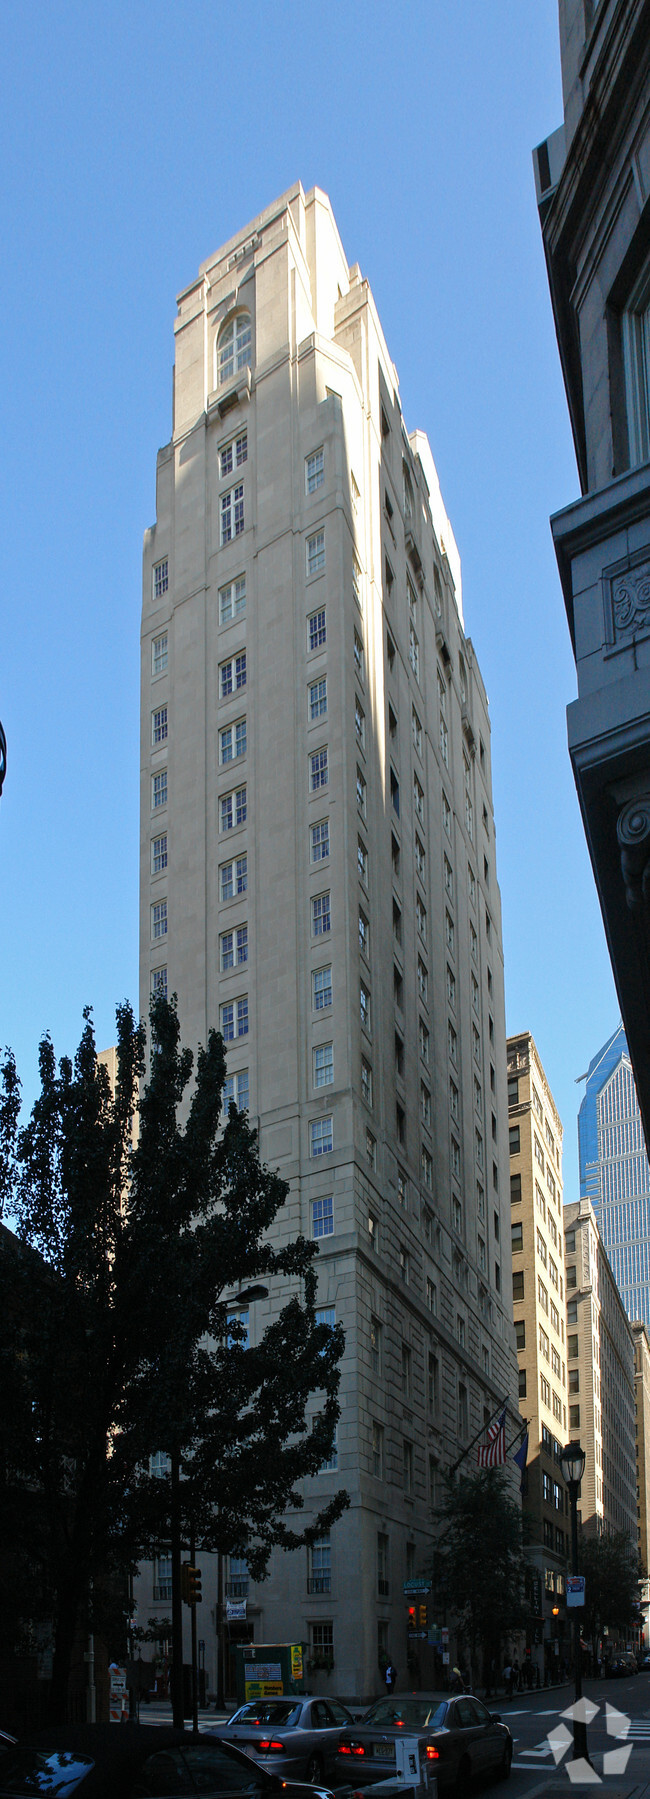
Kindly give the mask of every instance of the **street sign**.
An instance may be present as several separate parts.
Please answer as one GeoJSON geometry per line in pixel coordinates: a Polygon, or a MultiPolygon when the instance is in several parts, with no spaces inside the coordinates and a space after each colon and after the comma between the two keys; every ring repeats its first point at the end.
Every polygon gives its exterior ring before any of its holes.
{"type": "Polygon", "coordinates": [[[567,1608],[585,1607],[585,1577],[580,1575],[566,1575],[566,1600],[567,1608]]]}
{"type": "Polygon", "coordinates": [[[237,1601],[226,1600],[226,1615],[227,1621],[245,1621],[247,1614],[247,1600],[237,1601]]]}
{"type": "Polygon", "coordinates": [[[431,1582],[422,1577],[406,1580],[403,1584],[403,1590],[404,1596],[421,1595],[429,1595],[431,1591],[431,1582]]]}

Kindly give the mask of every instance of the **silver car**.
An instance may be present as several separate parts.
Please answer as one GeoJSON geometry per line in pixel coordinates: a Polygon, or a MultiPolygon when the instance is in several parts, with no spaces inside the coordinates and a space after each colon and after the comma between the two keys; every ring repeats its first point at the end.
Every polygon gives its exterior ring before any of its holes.
{"type": "Polygon", "coordinates": [[[320,1782],[334,1764],[342,1731],[353,1724],[352,1716],[338,1700],[318,1697],[293,1698],[289,1697],[248,1702],[233,1715],[226,1727],[219,1726],[219,1737],[235,1744],[270,1770],[289,1778],[303,1778],[311,1782],[320,1782]]]}

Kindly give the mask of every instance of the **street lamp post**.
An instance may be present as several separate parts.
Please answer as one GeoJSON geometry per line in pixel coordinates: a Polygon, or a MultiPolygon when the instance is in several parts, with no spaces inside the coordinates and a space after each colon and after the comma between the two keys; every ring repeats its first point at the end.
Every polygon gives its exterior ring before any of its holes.
{"type": "MultiPolygon", "coordinates": [[[[562,1450],[560,1459],[563,1473],[569,1492],[571,1512],[571,1559],[572,1573],[578,1575],[577,1499],[586,1461],[585,1453],[579,1443],[571,1442],[562,1450]]],[[[585,1718],[577,1715],[582,1696],[581,1643],[582,1615],[580,1609],[576,1607],[573,1620],[576,1711],[573,1718],[574,1758],[588,1761],[587,1730],[585,1718]]]]}

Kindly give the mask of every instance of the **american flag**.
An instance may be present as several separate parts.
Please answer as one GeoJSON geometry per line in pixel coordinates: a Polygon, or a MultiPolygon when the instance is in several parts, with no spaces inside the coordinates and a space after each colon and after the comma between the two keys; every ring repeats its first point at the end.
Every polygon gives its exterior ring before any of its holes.
{"type": "Polygon", "coordinates": [[[478,1467],[489,1468],[504,1464],[506,1460],[505,1430],[506,1410],[505,1405],[501,1414],[492,1421],[487,1430],[487,1443],[478,1447],[477,1454],[478,1467]]]}

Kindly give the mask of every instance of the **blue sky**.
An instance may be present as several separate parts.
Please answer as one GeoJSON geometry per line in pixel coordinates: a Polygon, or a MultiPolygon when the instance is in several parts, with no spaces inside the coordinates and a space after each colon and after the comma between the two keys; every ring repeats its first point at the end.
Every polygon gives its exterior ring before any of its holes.
{"type": "Polygon", "coordinates": [[[329,192],[348,258],[369,278],[397,370],[407,427],[427,430],[463,562],[465,623],[475,645],[491,701],[498,864],[503,901],[508,1029],[532,1028],[565,1125],[566,1198],[576,1196],[576,1078],[617,1023],[618,1008],[566,750],[565,705],[575,695],[575,675],[547,518],[579,492],[535,207],[530,149],[562,119],[556,0],[414,0],[401,11],[384,0],[329,0],[327,7],[158,0],[24,2],[3,14],[5,89],[1,118],[4,323],[0,345],[3,404],[0,707],[9,742],[9,775],[0,808],[0,1042],[14,1045],[28,1098],[35,1090],[38,1037],[48,1026],[59,1054],[77,1045],[84,1003],[93,1004],[99,1044],[113,1041],[115,1002],[137,996],[138,662],[142,532],[153,519],[155,452],[170,437],[174,298],[208,255],[296,179],[329,192]]]}

